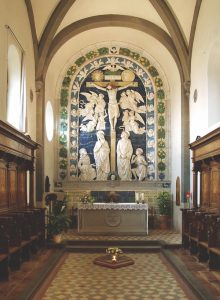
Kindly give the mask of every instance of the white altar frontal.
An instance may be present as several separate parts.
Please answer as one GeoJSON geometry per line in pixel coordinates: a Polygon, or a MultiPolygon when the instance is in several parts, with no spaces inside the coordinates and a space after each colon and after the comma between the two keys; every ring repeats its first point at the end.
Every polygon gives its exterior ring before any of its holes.
{"type": "Polygon", "coordinates": [[[83,204],[80,203],[78,206],[78,234],[97,234],[108,235],[112,234],[121,235],[143,235],[148,234],[148,204],[124,203],[105,203],[83,204]]]}

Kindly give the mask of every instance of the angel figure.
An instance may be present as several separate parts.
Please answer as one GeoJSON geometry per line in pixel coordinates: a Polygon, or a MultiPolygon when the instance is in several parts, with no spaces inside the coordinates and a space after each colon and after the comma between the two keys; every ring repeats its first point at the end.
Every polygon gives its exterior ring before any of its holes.
{"type": "Polygon", "coordinates": [[[137,122],[138,120],[141,124],[145,125],[145,123],[143,119],[140,115],[140,114],[136,112],[136,114],[134,111],[130,111],[129,114],[129,121],[130,131],[132,131],[136,134],[143,134],[145,131],[145,127],[139,127],[139,124],[137,122]]]}
{"type": "Polygon", "coordinates": [[[104,113],[104,108],[105,110],[106,103],[104,99],[104,95],[103,94],[99,94],[96,100],[97,100],[95,110],[95,114],[104,113]]]}
{"type": "Polygon", "coordinates": [[[144,100],[140,93],[136,91],[128,89],[127,91],[126,89],[126,94],[124,91],[121,95],[121,97],[119,101],[120,107],[123,109],[130,109],[139,113],[144,113],[146,112],[146,108],[145,105],[139,105],[137,104],[144,103],[144,100]]]}
{"type": "Polygon", "coordinates": [[[136,151],[136,155],[132,155],[131,162],[132,163],[133,163],[137,166],[134,168],[132,168],[132,174],[134,175],[135,179],[138,179],[140,181],[144,180],[146,178],[147,172],[147,163],[144,157],[143,153],[143,149],[141,148],[137,148],[136,151]]]}
{"type": "Polygon", "coordinates": [[[123,112],[122,123],[123,121],[123,126],[125,131],[131,131],[131,127],[129,123],[129,112],[130,111],[126,110],[123,112]]]}
{"type": "Polygon", "coordinates": [[[130,102],[129,104],[128,98],[125,91],[124,90],[121,94],[119,102],[119,104],[122,110],[123,109],[129,109],[130,107],[130,102]]]}
{"type": "Polygon", "coordinates": [[[86,117],[82,120],[85,121],[90,120],[85,124],[81,124],[80,127],[80,131],[91,132],[95,129],[97,122],[97,117],[95,116],[88,116],[90,117],[86,117]]]}
{"type": "Polygon", "coordinates": [[[134,111],[137,111],[137,102],[136,102],[134,94],[132,90],[128,89],[127,91],[126,89],[127,100],[128,104],[128,108],[134,111]]]}
{"type": "MultiPolygon", "coordinates": [[[[135,102],[139,104],[142,103],[144,104],[144,100],[142,96],[139,92],[132,90],[131,91],[131,96],[135,101],[135,102]]],[[[145,113],[146,111],[146,106],[144,105],[138,105],[140,106],[136,106],[136,112],[141,113],[145,113]]]]}
{"type": "Polygon", "coordinates": [[[97,120],[96,130],[105,130],[106,126],[105,125],[105,119],[108,115],[107,116],[106,109],[104,112],[100,112],[98,116],[98,122],[97,120]]]}
{"type": "Polygon", "coordinates": [[[84,92],[80,93],[85,96],[87,100],[87,102],[83,101],[85,100],[80,100],[81,107],[82,106],[84,106],[84,108],[80,108],[80,115],[83,116],[87,116],[89,114],[94,113],[94,107],[97,103],[97,99],[98,95],[95,92],[91,91],[91,93],[84,92]]]}
{"type": "Polygon", "coordinates": [[[97,103],[97,100],[98,96],[95,92],[91,91],[90,93],[80,93],[86,97],[87,101],[86,104],[84,100],[81,100],[80,102],[84,107],[85,108],[80,108],[80,115],[84,117],[82,120],[82,124],[80,125],[80,129],[81,131],[90,132],[94,130],[97,123],[97,116],[95,116],[94,108],[97,103]],[[87,122],[87,123],[84,122],[88,121],[87,122]]]}

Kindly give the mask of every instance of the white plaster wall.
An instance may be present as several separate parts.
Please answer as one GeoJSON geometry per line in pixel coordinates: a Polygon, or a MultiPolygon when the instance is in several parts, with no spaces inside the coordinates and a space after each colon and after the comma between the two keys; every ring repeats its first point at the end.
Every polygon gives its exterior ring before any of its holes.
{"type": "MultiPolygon", "coordinates": [[[[195,34],[195,38],[193,48],[192,62],[191,66],[192,70],[190,106],[190,140],[191,142],[195,140],[196,136],[202,136],[210,131],[216,127],[220,125],[218,121],[209,128],[208,121],[208,101],[211,101],[213,99],[208,99],[208,64],[211,50],[213,45],[216,41],[220,40],[220,20],[219,16],[220,6],[220,1],[216,0],[203,0],[202,2],[201,9],[199,15],[198,22],[195,34]],[[193,102],[193,94],[195,89],[199,90],[198,91],[198,97],[197,102],[193,102]]],[[[220,115],[219,120],[220,122],[220,115]]]]}
{"type": "Polygon", "coordinates": [[[27,112],[27,129],[28,133],[34,141],[36,138],[36,105],[35,94],[34,97],[33,102],[30,102],[30,88],[35,92],[35,72],[34,57],[31,34],[30,28],[25,1],[13,1],[1,0],[0,3],[0,67],[0,119],[6,122],[6,104],[7,82],[7,30],[4,25],[9,25],[16,37],[23,48],[25,52],[26,70],[27,112]]]}

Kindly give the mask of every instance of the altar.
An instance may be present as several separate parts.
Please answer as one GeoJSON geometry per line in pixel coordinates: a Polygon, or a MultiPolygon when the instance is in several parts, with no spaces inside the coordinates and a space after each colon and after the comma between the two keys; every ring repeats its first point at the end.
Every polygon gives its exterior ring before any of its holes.
{"type": "Polygon", "coordinates": [[[90,203],[82,204],[80,203],[78,206],[78,234],[93,234],[108,235],[112,234],[121,235],[141,235],[148,234],[148,204],[126,203],[100,203],[88,204],[90,203]]]}

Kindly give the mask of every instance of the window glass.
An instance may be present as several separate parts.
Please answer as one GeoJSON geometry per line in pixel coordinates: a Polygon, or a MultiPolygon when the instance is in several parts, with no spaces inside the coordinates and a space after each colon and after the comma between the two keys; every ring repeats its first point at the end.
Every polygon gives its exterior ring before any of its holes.
{"type": "Polygon", "coordinates": [[[52,141],[53,137],[54,129],[54,120],[53,109],[50,101],[48,101],[46,105],[45,119],[46,133],[48,141],[52,141]]]}
{"type": "Polygon", "coordinates": [[[16,128],[21,131],[25,131],[26,107],[25,82],[24,52],[18,44],[18,43],[12,35],[13,34],[8,34],[8,57],[7,80],[7,121],[16,128]]]}

